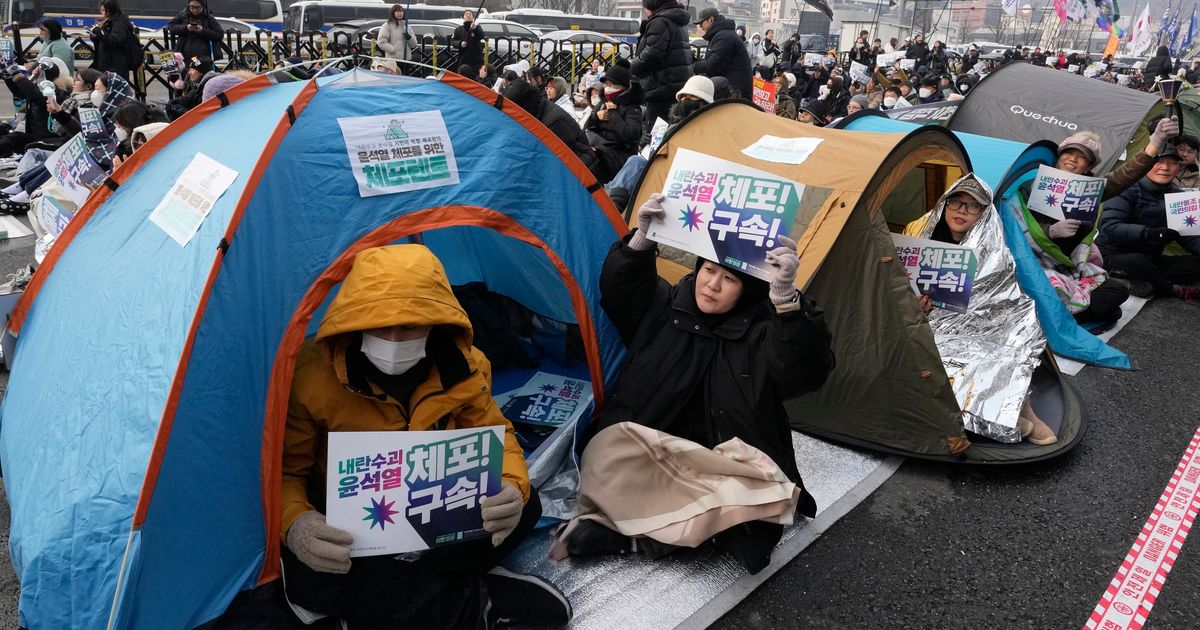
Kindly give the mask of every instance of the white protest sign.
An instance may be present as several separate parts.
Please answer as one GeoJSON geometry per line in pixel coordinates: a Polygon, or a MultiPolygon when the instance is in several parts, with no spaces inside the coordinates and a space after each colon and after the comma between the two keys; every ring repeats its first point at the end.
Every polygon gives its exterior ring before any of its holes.
{"type": "Polygon", "coordinates": [[[488,536],[482,527],[480,501],[500,490],[504,449],[504,426],[434,431],[329,432],[326,483],[326,523],[352,535],[351,556],[356,557],[411,552],[488,536]]]}
{"type": "Polygon", "coordinates": [[[354,176],[357,181],[360,196],[365,197],[457,184],[460,180],[451,139],[440,111],[427,111],[344,118],[338,119],[354,176]]]}
{"type": "Polygon", "coordinates": [[[160,228],[181,246],[186,246],[196,233],[218,200],[239,174],[202,153],[197,153],[164,197],[149,215],[149,220],[160,228]]]}
{"type": "Polygon", "coordinates": [[[688,251],[701,257],[742,271],[754,277],[766,280],[770,278],[770,268],[765,262],[765,253],[778,246],[778,237],[787,235],[796,219],[804,186],[777,175],[687,149],[678,149],[670,166],[663,190],[666,219],[652,222],[646,235],[649,239],[688,251]]]}
{"type": "Polygon", "coordinates": [[[856,82],[862,85],[868,83],[871,77],[871,71],[866,65],[852,61],[850,67],[850,73],[852,81],[856,82]]]}
{"type": "Polygon", "coordinates": [[[643,158],[648,160],[656,151],[664,138],[669,126],[667,122],[661,118],[656,118],[655,122],[651,129],[650,140],[648,144],[640,154],[643,158]]]}
{"type": "Polygon", "coordinates": [[[1086,224],[1094,224],[1101,204],[1106,178],[1078,175],[1043,164],[1039,168],[1033,182],[1028,201],[1028,207],[1032,210],[1058,220],[1076,219],[1086,224]]]}
{"type": "Polygon", "coordinates": [[[987,70],[987,65],[985,61],[979,61],[972,68],[976,73],[981,75],[986,74],[987,70]]]}
{"type": "Polygon", "coordinates": [[[1077,73],[1080,67],[1076,64],[1069,64],[1067,67],[1067,71],[1071,73],[1077,73]]]}
{"type": "Polygon", "coordinates": [[[91,188],[102,182],[106,175],[104,169],[99,166],[93,157],[81,133],[74,136],[51,154],[44,163],[46,167],[70,199],[78,206],[83,206],[91,192],[91,188]]]}
{"type": "Polygon", "coordinates": [[[906,59],[900,59],[900,68],[906,71],[911,71],[915,69],[916,59],[906,59]]]}
{"type": "Polygon", "coordinates": [[[769,135],[765,135],[751,145],[741,151],[744,155],[766,161],[791,164],[801,164],[807,159],[822,141],[822,139],[805,137],[795,138],[786,138],[769,135]]]}
{"type": "Polygon", "coordinates": [[[803,64],[808,67],[820,67],[823,62],[823,55],[816,53],[804,53],[803,64]]]}
{"type": "Polygon", "coordinates": [[[897,52],[889,53],[877,56],[876,61],[877,67],[884,68],[892,66],[897,61],[905,57],[905,54],[902,50],[897,52]]]}
{"type": "Polygon", "coordinates": [[[1200,236],[1200,192],[1196,191],[1191,192],[1169,193],[1165,195],[1167,227],[1176,231],[1185,236],[1200,236]]]}

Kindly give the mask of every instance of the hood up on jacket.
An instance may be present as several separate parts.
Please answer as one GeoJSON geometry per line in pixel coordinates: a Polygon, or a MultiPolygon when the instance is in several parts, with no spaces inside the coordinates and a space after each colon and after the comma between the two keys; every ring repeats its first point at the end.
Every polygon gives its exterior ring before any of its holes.
{"type": "Polygon", "coordinates": [[[370,329],[394,326],[434,326],[450,333],[465,356],[469,357],[473,338],[473,329],[466,313],[454,295],[443,266],[430,250],[423,245],[405,244],[368,249],[357,254],[350,272],[327,310],[316,335],[317,344],[329,359],[339,355],[354,333],[370,329]]]}

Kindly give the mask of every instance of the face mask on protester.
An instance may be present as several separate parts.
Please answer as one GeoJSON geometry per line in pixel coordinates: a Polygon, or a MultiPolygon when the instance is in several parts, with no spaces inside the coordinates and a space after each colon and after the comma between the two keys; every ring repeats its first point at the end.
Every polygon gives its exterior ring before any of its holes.
{"type": "Polygon", "coordinates": [[[922,98],[926,98],[932,95],[933,90],[929,88],[920,88],[919,93],[922,98]]]}
{"type": "Polygon", "coordinates": [[[123,127],[117,126],[115,130],[115,137],[118,142],[123,142],[127,139],[129,134],[123,127]]]}
{"type": "Polygon", "coordinates": [[[90,95],[90,100],[93,106],[97,108],[100,108],[104,100],[104,93],[93,91],[90,95]]]}
{"type": "Polygon", "coordinates": [[[896,97],[886,97],[883,101],[884,107],[894,107],[898,101],[896,97]]]}
{"type": "Polygon", "coordinates": [[[605,86],[605,94],[611,97],[612,96],[619,93],[623,91],[623,88],[617,87],[605,86]]]}
{"type": "Polygon", "coordinates": [[[421,338],[409,341],[391,341],[363,332],[361,350],[370,362],[382,373],[394,376],[401,375],[410,369],[426,356],[426,348],[427,334],[421,338]]]}
{"type": "Polygon", "coordinates": [[[598,107],[601,105],[602,99],[598,96],[593,96],[591,99],[591,105],[594,107],[598,107]]]}
{"type": "Polygon", "coordinates": [[[819,98],[823,98],[828,95],[830,90],[827,85],[819,86],[819,98]]]}

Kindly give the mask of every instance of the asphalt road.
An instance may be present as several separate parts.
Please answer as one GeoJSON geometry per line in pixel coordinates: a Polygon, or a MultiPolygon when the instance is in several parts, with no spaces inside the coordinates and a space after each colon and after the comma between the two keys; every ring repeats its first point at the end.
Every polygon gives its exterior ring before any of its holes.
{"type": "MultiPolygon", "coordinates": [[[[919,628],[1081,628],[1155,504],[1200,420],[1200,382],[1194,371],[1196,344],[1190,341],[1200,324],[1200,307],[1171,299],[1152,302],[1113,342],[1140,362],[1141,371],[1127,372],[1089,368],[1070,380],[1086,402],[1090,425],[1087,437],[1074,451],[1052,462],[1014,467],[970,467],[907,461],[891,479],[717,624],[716,628],[810,628],[833,629],[919,628]]],[[[1148,629],[1200,629],[1200,542],[1195,535],[1183,549],[1149,618],[1148,629]]],[[[0,627],[15,627],[19,589],[8,554],[8,506],[0,495],[0,627]]],[[[32,259],[32,238],[0,241],[0,280],[32,259]]],[[[0,369],[0,393],[7,384],[7,373],[0,369]]]]}

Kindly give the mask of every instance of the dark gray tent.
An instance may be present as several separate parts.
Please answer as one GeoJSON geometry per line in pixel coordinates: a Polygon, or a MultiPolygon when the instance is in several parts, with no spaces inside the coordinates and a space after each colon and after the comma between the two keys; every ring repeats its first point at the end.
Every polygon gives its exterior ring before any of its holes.
{"type": "Polygon", "coordinates": [[[949,122],[950,130],[1027,143],[1048,140],[1057,143],[1078,131],[1090,130],[1100,135],[1102,147],[1101,163],[1093,170],[1097,173],[1107,172],[1120,160],[1144,120],[1161,110],[1160,100],[1155,95],[1057,70],[1024,63],[1010,63],[987,75],[964,99],[949,122]]]}

